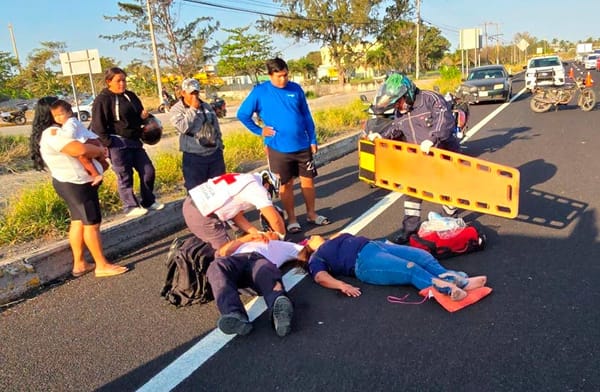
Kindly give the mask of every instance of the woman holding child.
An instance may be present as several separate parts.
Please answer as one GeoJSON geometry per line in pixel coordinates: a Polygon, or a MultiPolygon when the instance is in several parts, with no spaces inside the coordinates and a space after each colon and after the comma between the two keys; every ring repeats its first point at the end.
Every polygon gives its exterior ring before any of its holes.
{"type": "Polygon", "coordinates": [[[98,185],[92,185],[94,179],[85,169],[78,157],[84,155],[89,159],[95,159],[101,161],[106,158],[104,148],[91,144],[86,144],[74,139],[71,132],[64,132],[53,118],[50,106],[59,100],[55,97],[44,97],[38,101],[32,126],[31,145],[31,154],[36,170],[44,170],[46,166],[51,172],[53,186],[57,193],[66,203],[70,213],[71,221],[69,232],[69,241],[73,254],[73,261],[72,276],[77,277],[95,270],[95,277],[105,277],[117,275],[127,272],[129,268],[110,263],[106,258],[103,251],[100,232],[101,214],[98,193],[98,185]],[[87,247],[96,264],[87,263],[84,258],[84,246],[87,247]]]}

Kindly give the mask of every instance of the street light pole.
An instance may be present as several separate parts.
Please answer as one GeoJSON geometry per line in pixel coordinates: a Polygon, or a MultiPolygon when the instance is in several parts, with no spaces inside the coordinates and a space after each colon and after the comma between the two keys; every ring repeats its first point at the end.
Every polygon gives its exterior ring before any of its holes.
{"type": "Polygon", "coordinates": [[[9,31],[13,48],[14,54],[15,52],[15,57],[19,71],[20,73],[21,69],[21,66],[18,52],[14,35],[12,23],[11,25],[9,22],[8,27],[9,31]]]}
{"type": "Polygon", "coordinates": [[[420,55],[420,43],[419,45],[420,37],[420,0],[416,0],[416,13],[417,17],[416,30],[416,49],[415,78],[417,81],[419,78],[419,73],[420,63],[419,59],[420,55]]]}
{"type": "Polygon", "coordinates": [[[152,15],[150,3],[151,0],[146,1],[147,8],[149,28],[151,39],[152,44],[154,61],[155,71],[157,82],[157,90],[159,102],[159,106],[162,101],[162,84],[157,49],[155,36],[153,26],[152,19],[152,15]]]}

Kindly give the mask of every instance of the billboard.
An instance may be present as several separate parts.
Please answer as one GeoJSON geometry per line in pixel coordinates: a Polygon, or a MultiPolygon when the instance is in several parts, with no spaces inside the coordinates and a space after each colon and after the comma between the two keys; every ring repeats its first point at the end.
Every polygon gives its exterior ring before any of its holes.
{"type": "Polygon", "coordinates": [[[459,50],[477,49],[481,48],[481,31],[477,27],[472,29],[461,29],[459,39],[459,50]]]}
{"type": "Polygon", "coordinates": [[[60,59],[63,75],[64,76],[69,76],[73,75],[102,73],[100,62],[99,53],[97,49],[87,49],[85,50],[72,52],[60,53],[60,59]]]}

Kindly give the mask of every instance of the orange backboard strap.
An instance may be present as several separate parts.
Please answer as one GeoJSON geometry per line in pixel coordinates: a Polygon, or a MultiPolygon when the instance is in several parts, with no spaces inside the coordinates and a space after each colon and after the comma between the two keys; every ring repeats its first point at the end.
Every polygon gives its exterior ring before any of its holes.
{"type": "Polygon", "coordinates": [[[378,139],[373,143],[367,140],[359,140],[359,179],[385,189],[395,191],[436,203],[449,205],[468,210],[515,219],[518,213],[520,173],[517,169],[457,153],[435,148],[428,154],[421,151],[418,145],[383,139],[378,139]]]}

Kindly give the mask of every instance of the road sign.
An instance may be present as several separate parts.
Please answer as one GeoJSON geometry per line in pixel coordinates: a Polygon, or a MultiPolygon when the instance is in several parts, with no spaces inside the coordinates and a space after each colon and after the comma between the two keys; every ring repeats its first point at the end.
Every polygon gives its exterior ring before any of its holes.
{"type": "Polygon", "coordinates": [[[529,44],[525,39],[521,39],[517,45],[517,46],[521,51],[525,51],[528,48],[529,44]]]}
{"type": "Polygon", "coordinates": [[[68,76],[84,74],[94,74],[102,72],[98,49],[87,49],[85,50],[72,52],[60,53],[60,59],[63,76],[68,76]]]}

